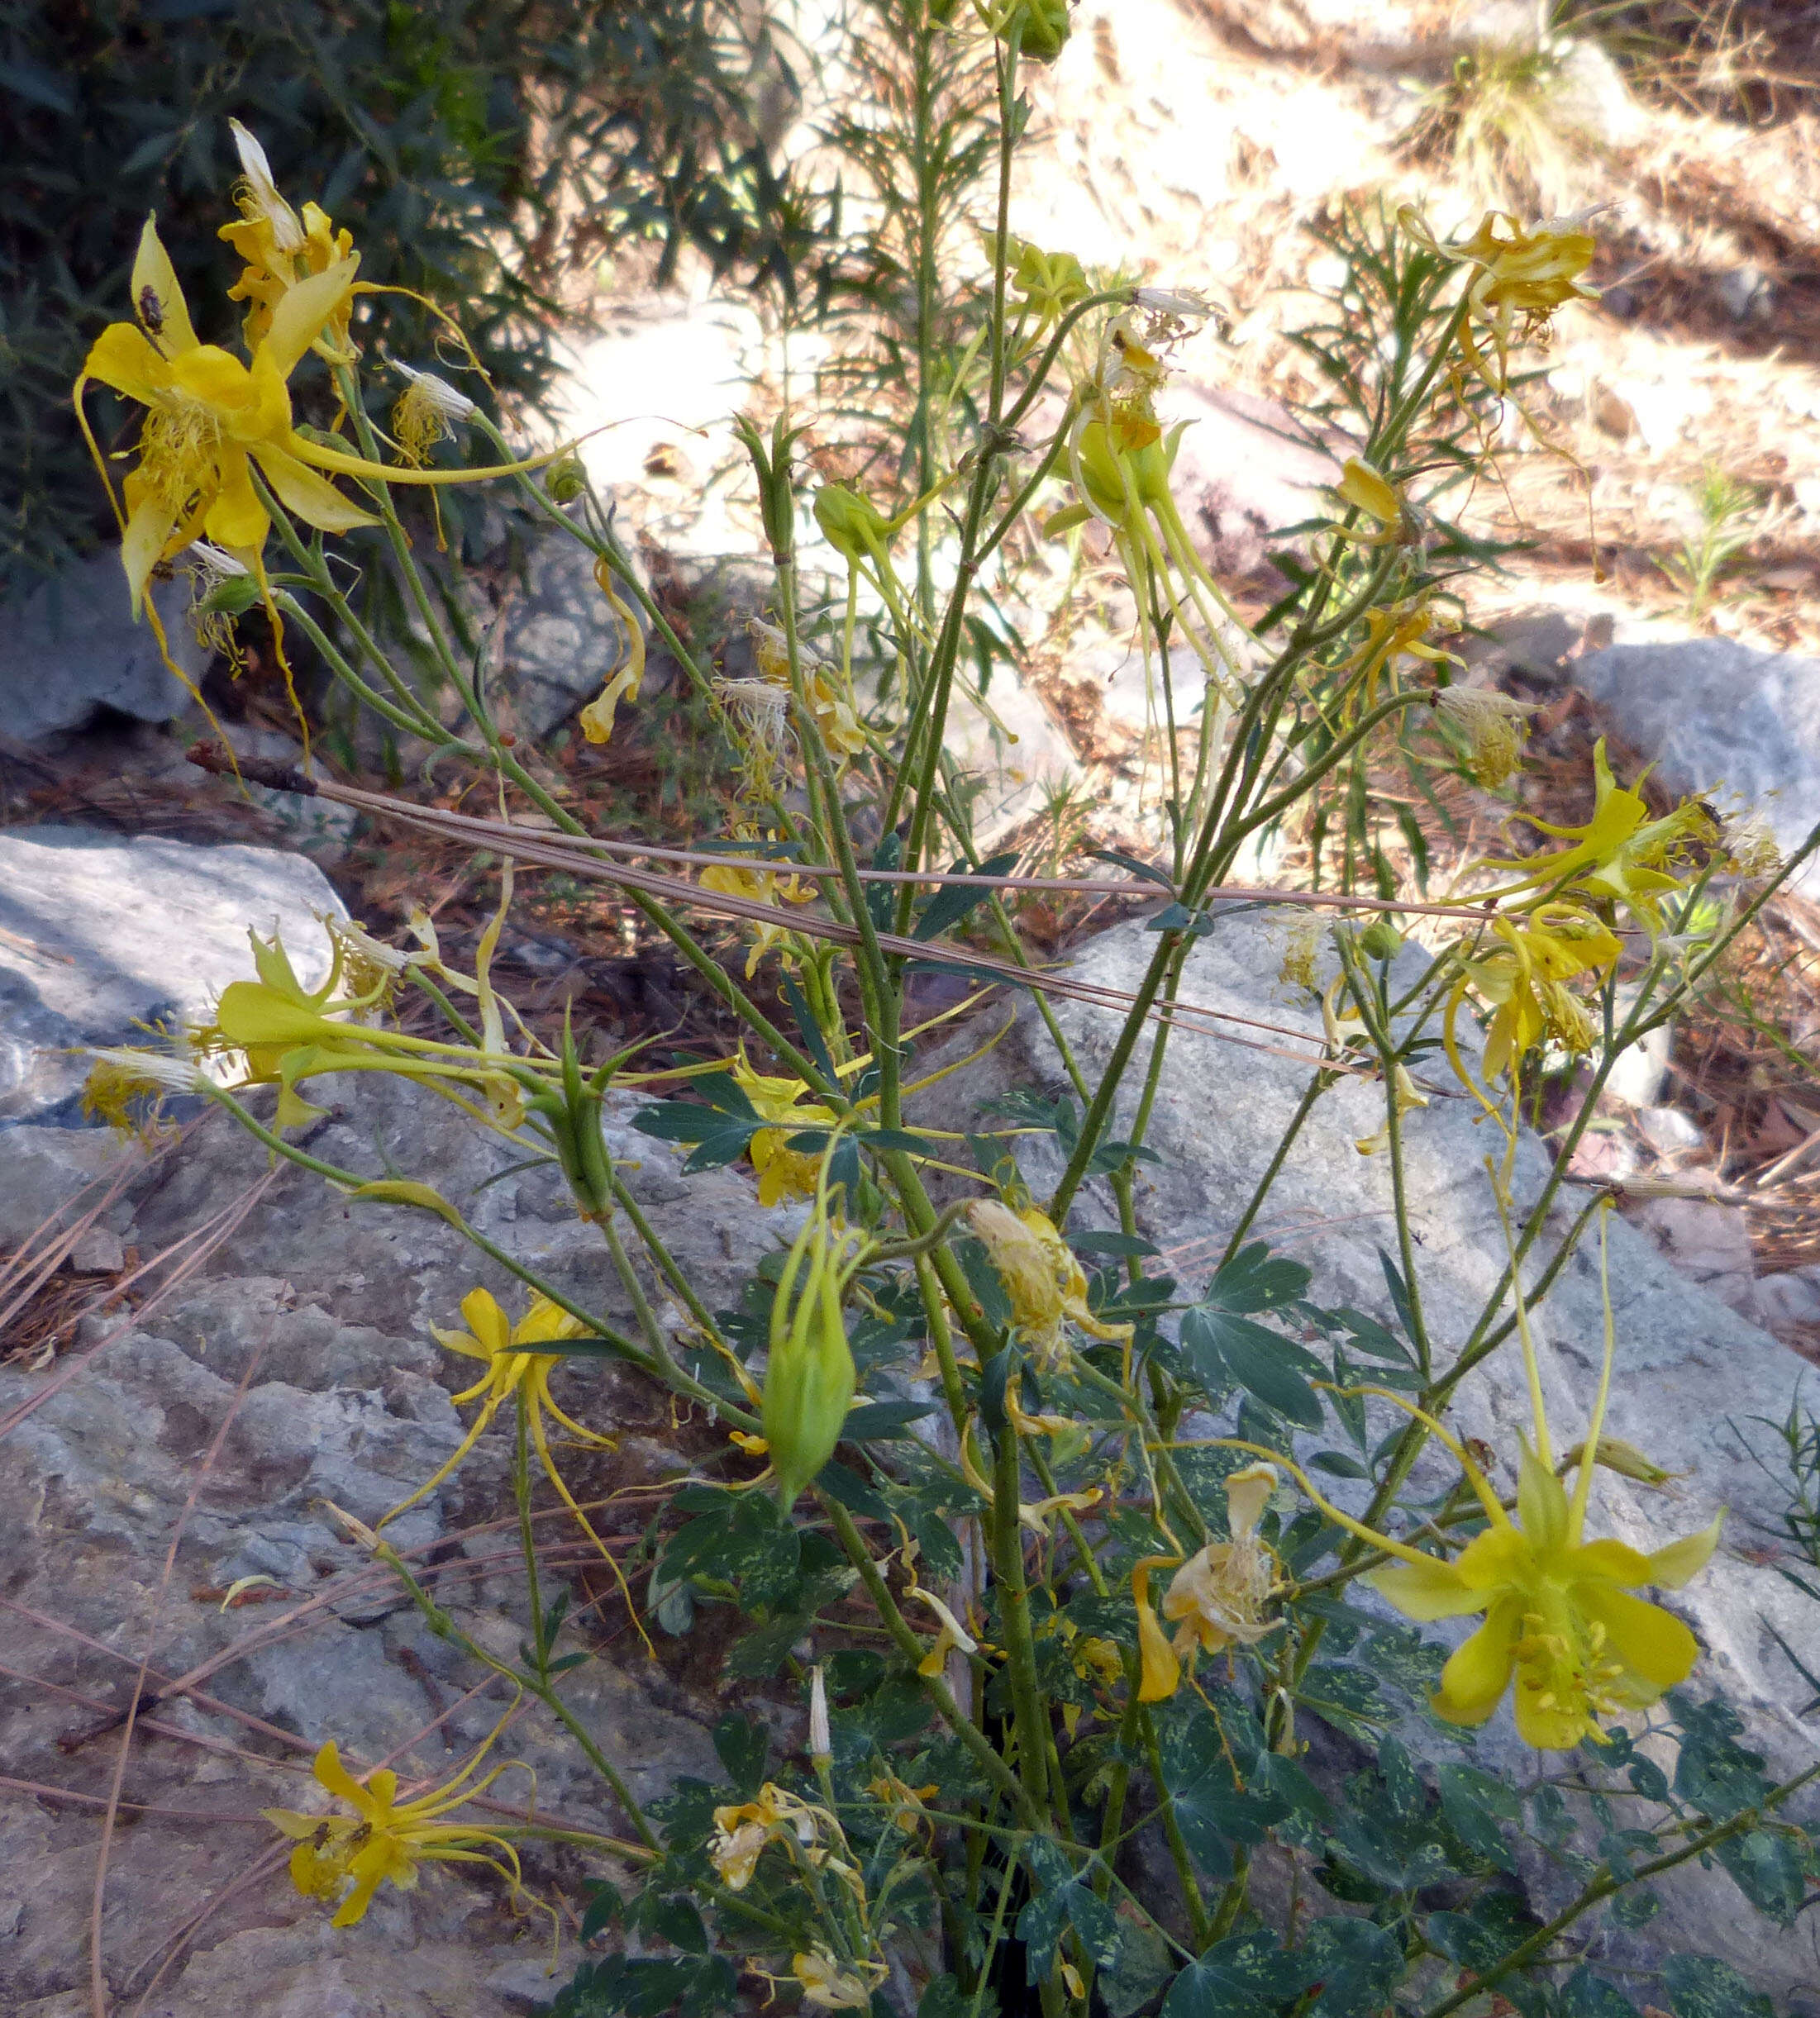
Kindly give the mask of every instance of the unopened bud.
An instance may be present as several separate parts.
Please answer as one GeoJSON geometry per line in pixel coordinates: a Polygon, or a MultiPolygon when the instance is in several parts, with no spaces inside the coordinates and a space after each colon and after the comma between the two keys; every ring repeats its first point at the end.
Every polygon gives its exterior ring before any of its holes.
{"type": "Polygon", "coordinates": [[[849,487],[836,483],[825,484],[817,494],[812,508],[817,525],[829,544],[845,559],[854,563],[869,559],[882,548],[889,534],[889,523],[864,497],[849,487]]]}
{"type": "Polygon", "coordinates": [[[824,1211],[816,1208],[787,1256],[773,1302],[769,1359],[762,1395],[761,1424],[776,1475],[780,1504],[787,1510],[822,1469],[836,1446],[854,1392],[856,1376],[841,1306],[844,1284],[841,1244],[831,1238],[824,1211]]]}
{"type": "Polygon", "coordinates": [[[1371,959],[1392,960],[1401,950],[1403,943],[1403,935],[1387,917],[1380,916],[1360,932],[1357,942],[1360,951],[1371,959]]]}
{"type": "Polygon", "coordinates": [[[586,474],[579,459],[572,455],[564,458],[550,466],[544,478],[545,490],[552,501],[560,506],[574,502],[584,493],[588,487],[586,474]]]}
{"type": "Polygon", "coordinates": [[[1017,46],[1020,55],[1041,63],[1054,62],[1069,38],[1071,25],[1067,0],[1027,0],[1011,14],[1010,23],[1022,25],[1017,46]]]}
{"type": "MultiPolygon", "coordinates": [[[[1675,1478],[1689,1475],[1685,1473],[1675,1473],[1659,1466],[1631,1444],[1603,1435],[1598,1440],[1594,1462],[1646,1486],[1659,1488],[1675,1478]]],[[[1583,1462],[1586,1448],[1584,1441],[1575,1445],[1561,1461],[1559,1469],[1562,1474],[1583,1462]]]]}
{"type": "Polygon", "coordinates": [[[812,1761],[820,1765],[831,1756],[831,1733],[823,1667],[817,1663],[812,1671],[809,1713],[808,1749],[812,1761]]]}

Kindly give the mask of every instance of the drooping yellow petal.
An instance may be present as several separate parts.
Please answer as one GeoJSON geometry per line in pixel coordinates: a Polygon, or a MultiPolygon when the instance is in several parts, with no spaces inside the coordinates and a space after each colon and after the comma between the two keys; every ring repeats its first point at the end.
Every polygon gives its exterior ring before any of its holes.
{"type": "Polygon", "coordinates": [[[174,357],[197,346],[197,338],[175,270],[156,232],[155,212],[147,217],[136,253],[131,281],[135,312],[150,329],[156,321],[155,337],[165,356],[174,357]]]}
{"type": "Polygon", "coordinates": [[[152,571],[163,555],[176,522],[177,512],[155,495],[144,493],[132,507],[121,541],[121,559],[130,588],[132,612],[136,619],[140,616],[145,587],[152,571]]]}
{"type": "Polygon", "coordinates": [[[507,1349],[511,1342],[511,1328],[501,1306],[485,1287],[475,1287],[462,1301],[460,1310],[472,1334],[492,1356],[497,1356],[507,1349]]]}
{"type": "Polygon", "coordinates": [[[337,533],[380,523],[379,517],[347,498],[325,478],[305,465],[283,447],[263,444],[253,449],[254,456],[268,483],[286,508],[305,522],[325,532],[337,533]]]}
{"type": "Polygon", "coordinates": [[[313,1775],[326,1790],[353,1806],[364,1815],[370,1813],[373,1797],[351,1777],[340,1761],[337,1743],[331,1739],[322,1746],[313,1763],[313,1775]]]}
{"type": "Polygon", "coordinates": [[[1575,1601],[1587,1620],[1604,1627],[1604,1653],[1623,1667],[1627,1676],[1640,1678],[1656,1696],[1687,1679],[1698,1658],[1699,1644],[1689,1628],[1662,1607],[1608,1586],[1577,1587],[1575,1601]]]}
{"type": "Polygon", "coordinates": [[[1497,1708],[1510,1681],[1514,1661],[1514,1648],[1521,1627],[1522,1598],[1513,1595],[1501,1599],[1494,1606],[1484,1623],[1450,1658],[1443,1670],[1440,1688],[1432,1700],[1435,1713],[1448,1721],[1469,1726],[1484,1723],[1497,1708]]]}
{"type": "Polygon", "coordinates": [[[1707,1565],[1718,1545],[1725,1516],[1722,1508],[1708,1528],[1656,1551],[1648,1557],[1649,1573],[1645,1581],[1668,1589],[1679,1588],[1707,1565]]]}

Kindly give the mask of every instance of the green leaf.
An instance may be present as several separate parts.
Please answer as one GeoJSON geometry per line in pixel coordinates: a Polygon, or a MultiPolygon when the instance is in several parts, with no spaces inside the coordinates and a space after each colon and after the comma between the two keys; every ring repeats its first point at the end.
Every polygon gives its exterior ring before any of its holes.
{"type": "Polygon", "coordinates": [[[584,1944],[592,1939],[617,1918],[622,1909],[622,1901],[617,1889],[607,1881],[593,1881],[586,1888],[587,1903],[579,1927],[579,1939],[584,1944]]]}
{"type": "Polygon", "coordinates": [[[999,2003],[995,1992],[989,1986],[982,1987],[976,2002],[974,1996],[962,1991],[953,1973],[945,1973],[931,1978],[917,2004],[917,2018],[997,2018],[999,2003]]]}
{"type": "Polygon", "coordinates": [[[1460,1764],[1442,1764],[1436,1775],[1445,1816],[1458,1839],[1474,1854],[1504,1869],[1514,1871],[1517,1861],[1513,1849],[1498,1825],[1500,1820],[1516,1823],[1521,1816],[1521,1797],[1503,1782],[1476,1768],[1460,1764]]]}
{"type": "Polygon", "coordinates": [[[1174,892],[1173,881],[1163,870],[1127,853],[1112,848],[1093,848],[1085,851],[1089,857],[1110,862],[1125,869],[1129,874],[1174,892]]]}
{"type": "Polygon", "coordinates": [[[1341,1306],[1327,1313],[1344,1326],[1357,1350],[1374,1358],[1401,1361],[1412,1366],[1415,1363],[1407,1346],[1375,1319],[1348,1307],[1341,1306]]]}
{"type": "Polygon", "coordinates": [[[850,1411],[841,1427],[841,1440],[854,1442],[901,1440],[909,1435],[908,1425],[936,1412],[936,1402],[892,1402],[865,1403],[850,1411]]]}
{"type": "Polygon", "coordinates": [[[744,1154],[756,1130],[753,1126],[744,1122],[725,1127],[702,1137],[682,1167],[684,1175],[733,1164],[744,1154]]]}
{"type": "Polygon", "coordinates": [[[1267,1789],[1260,1795],[1254,1783],[1241,1787],[1228,1748],[1216,1719],[1203,1711],[1165,1725],[1160,1744],[1164,1781],[1184,1841],[1203,1870],[1220,1882],[1230,1878],[1233,1868],[1230,1847],[1234,1843],[1261,1843],[1270,1825],[1288,1812],[1286,1802],[1267,1789]]]}
{"type": "MultiPolygon", "coordinates": [[[[994,893],[991,889],[974,885],[946,885],[939,887],[923,907],[911,935],[919,941],[931,940],[958,925],[975,907],[994,893]]],[[[950,874],[972,873],[994,876],[1009,875],[1014,869],[1020,856],[1017,850],[991,856],[974,872],[964,859],[951,864],[950,874]]]]}
{"type": "Polygon", "coordinates": [[[1296,1701],[1341,1732],[1368,1746],[1375,1745],[1383,1728],[1393,1721],[1391,1711],[1382,1697],[1375,1678],[1366,1668],[1351,1663],[1317,1662],[1310,1666],[1296,1692],[1296,1701]]]}
{"type": "Polygon", "coordinates": [[[1377,2018],[1405,1973],[1403,1947],[1389,1932],[1368,1920],[1336,1916],[1316,1921],[1308,1930],[1303,1952],[1305,1982],[1320,1986],[1320,1993],[1310,2009],[1310,2018],[1377,2018]]]}
{"type": "Polygon", "coordinates": [[[760,1724],[731,1712],[717,1721],[712,1736],[716,1752],[731,1783],[742,1797],[750,1798],[764,1782],[769,1753],[769,1735],[760,1724]]]}
{"type": "Polygon", "coordinates": [[[1295,1993],[1305,1980],[1300,1958],[1283,1953],[1274,1931],[1258,1929],[1218,1941],[1177,1975],[1165,1999],[1160,2018],[1254,2018],[1295,1993]]]}
{"type": "Polygon", "coordinates": [[[1298,1261],[1273,1254],[1266,1242],[1249,1243],[1218,1271],[1210,1283],[1203,1302],[1248,1315],[1298,1302],[1304,1297],[1312,1279],[1311,1269],[1298,1261]]]}
{"type": "Polygon", "coordinates": [[[1321,1402],[1308,1383],[1308,1376],[1321,1377],[1324,1371],[1311,1354],[1246,1317],[1205,1303],[1190,1307],[1182,1316],[1181,1344],[1197,1378],[1212,1397],[1236,1383],[1276,1413],[1305,1429],[1317,1430],[1325,1420],[1321,1402]]]}
{"type": "Polygon", "coordinates": [[[1679,1691],[1670,1693],[1669,1702],[1681,1727],[1682,1739],[1674,1778],[1674,1792],[1706,1815],[1721,1820],[1757,1804],[1769,1790],[1762,1756],[1737,1744],[1744,1725],[1728,1704],[1717,1698],[1703,1704],[1679,1691]]]}
{"type": "Polygon", "coordinates": [[[1671,1954],[1665,1962],[1664,1973],[1669,2006],[1675,2018],[1774,2018],[1773,2000],[1767,1995],[1752,1991],[1746,1979],[1730,1964],[1715,1959],[1671,1954]]]}
{"type": "Polygon", "coordinates": [[[1122,1259],[1156,1257],[1160,1251],[1155,1244],[1144,1238],[1114,1230],[1095,1230],[1068,1234],[1069,1242],[1078,1254],[1122,1259]]]}
{"type": "Polygon", "coordinates": [[[1482,1975],[1535,1931],[1538,1925],[1521,1897],[1508,1892],[1489,1892],[1483,1895],[1463,1911],[1436,1912],[1430,1916],[1424,1928],[1426,1938],[1451,1959],[1482,1975]]]}
{"type": "Polygon", "coordinates": [[[1768,1830],[1753,1830],[1718,1845],[1718,1859],[1752,1904],[1785,1928],[1792,1926],[1806,1897],[1805,1859],[1795,1838],[1768,1830]]]}
{"type": "Polygon", "coordinates": [[[1611,1982],[1594,1975],[1588,1966],[1581,1965],[1561,1987],[1558,2001],[1559,2018],[1637,2018],[1636,2008],[1611,1982]]]}

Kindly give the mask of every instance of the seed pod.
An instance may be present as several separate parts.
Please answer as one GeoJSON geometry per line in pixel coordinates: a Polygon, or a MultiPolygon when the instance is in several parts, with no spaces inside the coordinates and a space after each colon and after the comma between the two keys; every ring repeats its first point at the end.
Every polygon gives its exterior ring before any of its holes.
{"type": "Polygon", "coordinates": [[[841,1306],[844,1282],[841,1247],[831,1238],[826,1218],[819,1207],[806,1224],[787,1258],[773,1303],[769,1360],[763,1392],[761,1420],[776,1476],[780,1504],[787,1511],[832,1455],[854,1394],[856,1376],[841,1306]],[[801,1292],[791,1302],[801,1275],[801,1292]]]}

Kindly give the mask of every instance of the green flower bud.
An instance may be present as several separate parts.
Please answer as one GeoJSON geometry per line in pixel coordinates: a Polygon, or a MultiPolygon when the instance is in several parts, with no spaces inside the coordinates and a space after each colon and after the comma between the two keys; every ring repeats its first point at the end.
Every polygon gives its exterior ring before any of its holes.
{"type": "Polygon", "coordinates": [[[1379,960],[1391,960],[1402,950],[1403,937],[1386,916],[1380,916],[1360,932],[1358,940],[1359,950],[1369,958],[1379,960]]]}
{"type": "Polygon", "coordinates": [[[819,1203],[789,1251],[779,1278],[772,1307],[769,1359],[762,1395],[761,1422],[777,1480],[779,1504],[787,1510],[826,1465],[837,1443],[853,1397],[857,1378],[841,1306],[847,1273],[841,1263],[846,1241],[831,1237],[824,1211],[819,1203]]]}
{"type": "Polygon", "coordinates": [[[559,505],[566,505],[582,495],[587,488],[587,476],[578,458],[571,455],[563,458],[550,466],[544,478],[544,488],[552,501],[559,505]]]}
{"type": "Polygon", "coordinates": [[[1045,64],[1054,61],[1068,39],[1071,24],[1067,0],[1027,0],[1011,18],[1022,26],[1018,46],[1022,55],[1045,64]]]}
{"type": "Polygon", "coordinates": [[[869,559],[889,539],[890,525],[865,497],[847,486],[832,483],[823,486],[815,497],[812,513],[826,540],[846,559],[854,563],[869,559]]]}
{"type": "Polygon", "coordinates": [[[197,605],[198,614],[204,616],[221,615],[235,619],[245,614],[260,601],[259,583],[250,574],[225,577],[217,581],[197,605]]]}

